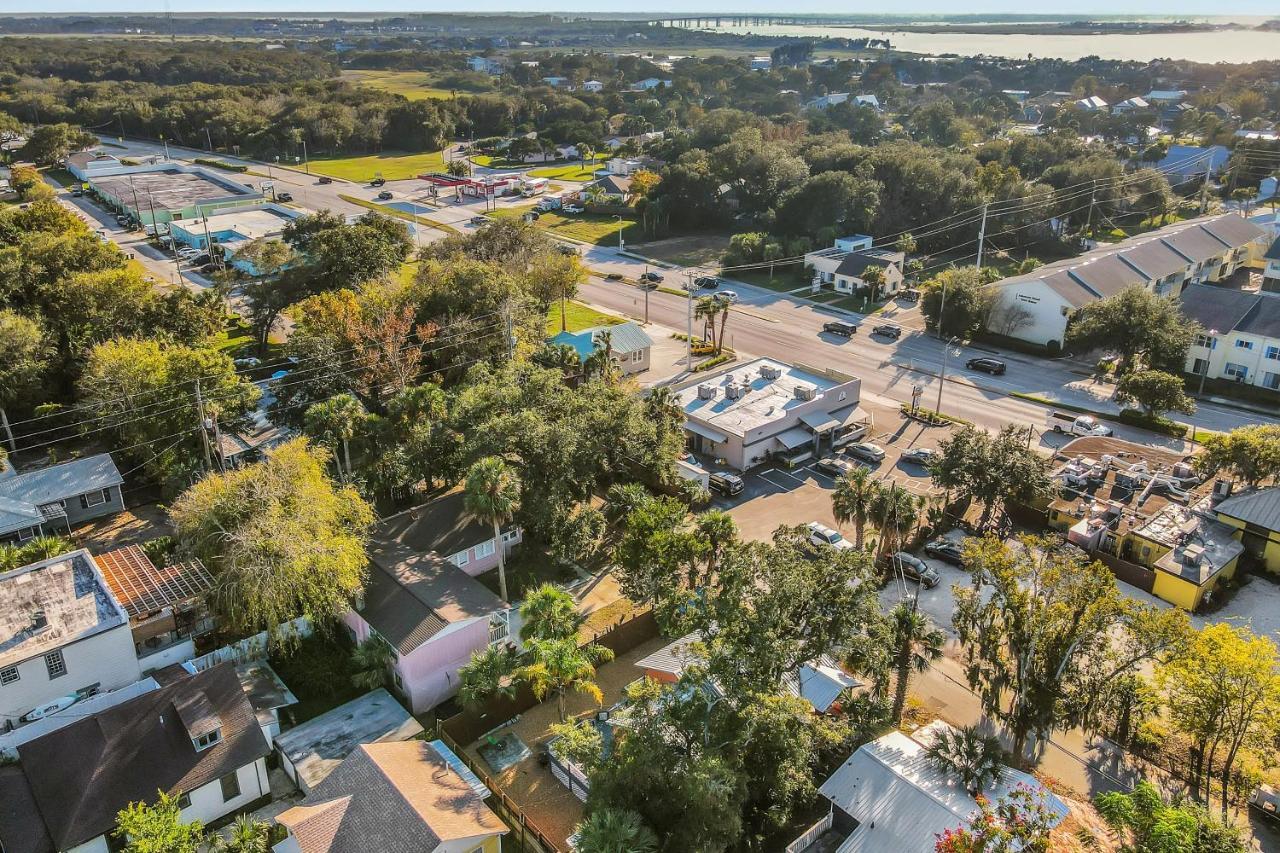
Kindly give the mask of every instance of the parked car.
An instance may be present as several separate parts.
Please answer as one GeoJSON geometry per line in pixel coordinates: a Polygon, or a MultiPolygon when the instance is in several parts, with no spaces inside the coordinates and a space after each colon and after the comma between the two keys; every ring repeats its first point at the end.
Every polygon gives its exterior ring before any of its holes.
{"type": "Polygon", "coordinates": [[[654,271],[646,271],[639,276],[639,281],[644,282],[649,282],[660,283],[664,281],[664,277],[661,273],[654,271]]]}
{"type": "Polygon", "coordinates": [[[939,537],[929,542],[924,546],[925,554],[956,566],[963,566],[963,550],[960,544],[949,539],[939,537]]]}
{"type": "Polygon", "coordinates": [[[369,183],[373,187],[380,187],[385,185],[386,181],[383,177],[376,177],[369,183]]]}
{"type": "Polygon", "coordinates": [[[844,337],[851,337],[856,333],[858,326],[855,324],[839,321],[830,321],[823,324],[823,332],[844,337]]]}
{"type": "Polygon", "coordinates": [[[901,335],[902,331],[900,327],[886,324],[882,324],[873,328],[872,334],[887,337],[896,341],[901,335]]]}
{"type": "Polygon", "coordinates": [[[281,192],[276,195],[276,200],[282,202],[293,202],[294,198],[290,192],[281,192]]]}
{"type": "Polygon", "coordinates": [[[919,301],[921,297],[921,293],[918,289],[908,288],[899,293],[898,298],[904,301],[914,303],[919,301]]]}
{"type": "Polygon", "coordinates": [[[1050,411],[1046,419],[1046,427],[1057,433],[1067,433],[1078,436],[1110,436],[1114,432],[1111,428],[1100,424],[1094,416],[1050,411]]]}
{"type": "Polygon", "coordinates": [[[578,254],[578,250],[575,246],[567,244],[560,244],[557,249],[560,254],[567,256],[574,256],[578,254]]]}
{"type": "Polygon", "coordinates": [[[131,217],[122,214],[115,216],[115,220],[120,227],[130,227],[132,222],[131,217]]]}
{"type": "Polygon", "coordinates": [[[720,283],[719,279],[713,276],[700,276],[694,279],[694,287],[701,289],[714,289],[718,287],[720,283]]]}
{"type": "Polygon", "coordinates": [[[885,458],[886,454],[882,448],[872,443],[866,442],[859,442],[850,445],[846,448],[846,452],[853,457],[870,462],[880,462],[885,458]]]}
{"type": "Polygon", "coordinates": [[[488,217],[481,215],[477,215],[470,218],[470,224],[478,226],[482,226],[488,224],[489,220],[488,217]]]}
{"type": "Polygon", "coordinates": [[[615,272],[610,272],[605,275],[605,279],[609,281],[621,281],[623,278],[623,274],[615,272]]]}
{"type": "Polygon", "coordinates": [[[384,190],[377,194],[377,198],[380,200],[389,200],[393,198],[393,192],[384,190]]]}
{"type": "Polygon", "coordinates": [[[731,304],[736,303],[739,299],[738,294],[732,290],[723,290],[718,292],[714,297],[717,300],[731,304]]]}
{"type": "Polygon", "coordinates": [[[997,359],[985,357],[972,358],[965,363],[968,369],[980,371],[995,375],[1004,375],[1006,371],[1006,367],[1005,363],[997,359]]]}
{"type": "Polygon", "coordinates": [[[841,533],[815,521],[811,521],[807,525],[809,532],[808,539],[811,544],[819,547],[828,546],[841,550],[849,550],[855,547],[853,543],[845,539],[841,533]]]}
{"type": "Polygon", "coordinates": [[[175,251],[176,256],[185,260],[189,260],[201,254],[200,250],[189,247],[181,247],[175,251]]]}
{"type": "Polygon", "coordinates": [[[321,176],[318,181],[319,184],[325,185],[332,184],[333,180],[330,176],[321,176]]]}
{"type": "Polygon", "coordinates": [[[1280,793],[1273,787],[1267,784],[1262,784],[1250,793],[1248,799],[1248,805],[1274,820],[1280,819],[1280,793]]]}
{"type": "Polygon", "coordinates": [[[745,487],[744,481],[737,475],[726,472],[710,473],[708,484],[711,491],[730,497],[741,494],[745,487]]]}
{"type": "Polygon", "coordinates": [[[71,191],[72,197],[80,197],[84,196],[84,190],[80,188],[76,188],[71,191]]]}
{"type": "Polygon", "coordinates": [[[189,262],[193,265],[200,266],[208,265],[212,263],[212,259],[207,252],[201,252],[189,258],[189,262]]]}
{"type": "Polygon", "coordinates": [[[219,267],[213,263],[206,263],[199,268],[199,272],[205,275],[209,275],[218,271],[219,267]]]}
{"type": "Polygon", "coordinates": [[[561,207],[562,212],[568,214],[582,214],[586,210],[582,207],[577,205],[565,205],[561,207]]]}
{"type": "Polygon", "coordinates": [[[936,569],[927,565],[920,559],[906,552],[897,552],[889,558],[888,565],[891,571],[896,574],[900,572],[906,579],[915,581],[927,588],[933,588],[941,582],[941,576],[936,569]]]}
{"type": "Polygon", "coordinates": [[[255,368],[261,365],[261,359],[250,356],[233,359],[233,365],[239,369],[250,369],[255,368]]]}
{"type": "Polygon", "coordinates": [[[923,448],[913,448],[903,453],[900,458],[902,462],[914,464],[926,467],[939,457],[939,453],[935,449],[923,448]]]}
{"type": "Polygon", "coordinates": [[[813,464],[814,468],[821,473],[837,478],[851,472],[857,468],[855,464],[845,459],[838,457],[826,457],[813,464]]]}

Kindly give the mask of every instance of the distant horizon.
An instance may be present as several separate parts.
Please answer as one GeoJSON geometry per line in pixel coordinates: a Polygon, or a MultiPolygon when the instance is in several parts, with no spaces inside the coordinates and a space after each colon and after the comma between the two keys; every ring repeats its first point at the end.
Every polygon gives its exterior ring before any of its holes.
{"type": "MultiPolygon", "coordinates": [[[[636,8],[635,3],[618,0],[558,0],[550,10],[545,0],[467,0],[464,8],[423,8],[422,0],[374,0],[377,9],[353,8],[352,0],[189,0],[176,6],[174,13],[184,16],[195,14],[295,15],[464,14],[468,13],[569,14],[683,15],[744,13],[779,14],[778,5],[770,0],[708,0],[693,8],[687,5],[671,9],[673,0],[653,0],[653,8],[636,8]]],[[[962,12],[938,7],[941,0],[900,0],[891,14],[868,10],[831,9],[831,4],[807,0],[787,4],[786,14],[882,16],[887,20],[912,15],[967,17],[989,15],[1039,17],[1060,15],[1065,21],[1094,17],[1218,18],[1247,17],[1275,18],[1280,16],[1275,0],[1238,0],[1228,8],[1202,0],[1133,0],[1119,11],[1114,5],[1074,8],[1028,13],[1024,0],[976,0],[962,12]]],[[[123,7],[115,0],[53,0],[34,11],[29,0],[0,0],[0,16],[39,17],[73,14],[132,15],[165,13],[165,0],[136,0],[123,7]]]]}

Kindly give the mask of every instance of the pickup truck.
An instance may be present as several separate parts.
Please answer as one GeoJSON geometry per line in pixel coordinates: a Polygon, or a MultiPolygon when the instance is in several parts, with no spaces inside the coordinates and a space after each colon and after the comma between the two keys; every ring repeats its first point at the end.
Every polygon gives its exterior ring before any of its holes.
{"type": "Polygon", "coordinates": [[[1057,433],[1066,433],[1077,436],[1109,436],[1113,433],[1112,429],[1101,424],[1092,416],[1088,415],[1050,411],[1046,420],[1046,428],[1057,433]]]}

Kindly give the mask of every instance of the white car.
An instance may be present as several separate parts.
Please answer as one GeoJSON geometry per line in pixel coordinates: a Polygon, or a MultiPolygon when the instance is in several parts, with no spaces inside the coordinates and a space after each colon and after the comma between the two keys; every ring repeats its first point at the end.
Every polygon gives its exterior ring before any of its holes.
{"type": "Polygon", "coordinates": [[[181,247],[176,250],[176,254],[181,257],[193,257],[202,253],[203,251],[186,245],[185,247],[181,247]]]}
{"type": "Polygon", "coordinates": [[[568,214],[580,214],[584,212],[584,208],[576,205],[566,205],[561,208],[561,212],[568,214]]]}
{"type": "Polygon", "coordinates": [[[846,449],[846,453],[858,459],[869,462],[880,462],[885,458],[886,454],[882,448],[872,443],[866,442],[851,444],[846,449]]]}
{"type": "Polygon", "coordinates": [[[836,531],[816,521],[812,521],[807,524],[809,532],[808,541],[815,546],[829,546],[841,551],[853,549],[855,546],[836,531]]]}
{"type": "Polygon", "coordinates": [[[722,290],[715,294],[712,298],[732,304],[738,301],[739,297],[735,291],[731,290],[722,290]]]}

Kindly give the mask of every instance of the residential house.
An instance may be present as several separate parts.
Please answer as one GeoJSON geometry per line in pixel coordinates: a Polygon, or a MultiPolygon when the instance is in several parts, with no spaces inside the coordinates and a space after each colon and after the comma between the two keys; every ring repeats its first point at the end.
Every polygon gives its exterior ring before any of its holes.
{"type": "Polygon", "coordinates": [[[597,197],[601,200],[618,204],[626,204],[631,194],[631,178],[626,175],[609,174],[594,181],[585,192],[588,197],[597,197]]]}
{"type": "Polygon", "coordinates": [[[1203,330],[1195,339],[1187,354],[1186,371],[1195,375],[1228,380],[1280,391],[1280,293],[1247,291],[1204,285],[1188,285],[1182,294],[1181,309],[1183,314],[1199,323],[1203,330]]]}
{"type": "Polygon", "coordinates": [[[478,73],[482,73],[494,76],[498,76],[502,74],[503,68],[501,61],[497,58],[493,58],[480,56],[472,56],[467,59],[467,65],[470,70],[478,73]]]}
{"type": "Polygon", "coordinates": [[[1022,120],[1027,123],[1042,124],[1046,115],[1050,110],[1056,109],[1072,97],[1071,92],[1062,92],[1050,91],[1037,96],[1025,99],[1022,105],[1022,120]]]}
{"type": "Polygon", "coordinates": [[[1051,348],[1061,346],[1069,319],[1075,311],[1095,301],[1116,295],[1130,287],[1140,286],[1171,299],[1179,295],[1187,284],[1219,281],[1234,274],[1238,268],[1254,263],[1264,250],[1265,231],[1236,214],[1223,214],[1184,221],[1114,244],[1102,245],[1080,256],[1049,263],[1032,272],[1007,278],[995,284],[1000,297],[992,331],[1051,348]]]}
{"type": "MultiPolygon", "coordinates": [[[[842,853],[901,853],[932,850],[939,835],[964,825],[978,812],[976,800],[958,782],[954,774],[942,771],[928,755],[927,748],[949,725],[939,720],[908,735],[896,730],[858,748],[822,785],[818,792],[831,803],[829,813],[786,848],[789,853],[815,853],[838,850],[842,853]]],[[[1068,806],[1032,776],[1007,766],[999,779],[980,793],[995,803],[1017,788],[1027,788],[1039,795],[1055,829],[1068,815],[1068,806]]]]}
{"type": "Polygon", "coordinates": [[[123,687],[139,680],[142,675],[135,649],[128,613],[115,598],[95,559],[88,550],[80,549],[0,574],[0,673],[0,720],[6,730],[20,725],[24,716],[53,702],[64,706],[96,693],[123,687]]]}
{"type": "Polygon", "coordinates": [[[1234,134],[1236,138],[1258,141],[1265,141],[1272,142],[1280,140],[1280,130],[1272,129],[1242,129],[1237,130],[1234,134]]]}
{"type": "Polygon", "coordinates": [[[632,84],[630,88],[634,91],[651,91],[659,88],[668,87],[672,84],[672,80],[666,80],[658,78],[645,78],[632,84]]]}
{"type": "Polygon", "coordinates": [[[1018,104],[1023,104],[1030,96],[1030,92],[1026,90],[1004,89],[1002,94],[1018,104]]]}
{"type": "Polygon", "coordinates": [[[1076,100],[1073,105],[1078,109],[1084,112],[1095,113],[1106,112],[1109,106],[1108,102],[1096,95],[1076,100]]]}
{"type": "Polygon", "coordinates": [[[360,745],[299,804],[275,818],[290,834],[272,849],[280,853],[501,853],[501,838],[510,829],[484,802],[492,793],[442,741],[408,741],[360,745]]]}
{"type": "Polygon", "coordinates": [[[871,423],[871,416],[859,406],[861,380],[835,371],[794,366],[768,358],[761,358],[718,371],[676,392],[676,403],[683,411],[688,445],[692,450],[722,460],[725,465],[739,471],[774,462],[796,464],[866,435],[871,423]]]}
{"type": "MultiPolygon", "coordinates": [[[[606,161],[604,174],[616,176],[627,177],[644,168],[646,164],[644,160],[637,158],[614,157],[606,161]]],[[[597,171],[597,175],[602,174],[597,171]]]]}
{"type": "Polygon", "coordinates": [[[1194,109],[1189,103],[1175,103],[1163,106],[1160,112],[1160,122],[1163,127],[1172,131],[1178,128],[1184,116],[1194,109]]]}
{"type": "Polygon", "coordinates": [[[65,168],[81,182],[88,182],[90,178],[107,170],[112,170],[123,166],[121,160],[113,155],[100,151],[87,151],[68,155],[65,160],[65,168]]]}
{"type": "Polygon", "coordinates": [[[1217,519],[1232,528],[1236,537],[1247,552],[1270,572],[1280,574],[1280,486],[1273,486],[1228,496],[1214,505],[1213,510],[1217,519]]]}
{"type": "Polygon", "coordinates": [[[1148,111],[1152,109],[1150,102],[1139,96],[1135,96],[1126,99],[1112,106],[1111,111],[1113,114],[1122,115],[1131,113],[1148,111]]]}
{"type": "Polygon", "coordinates": [[[879,289],[880,296],[895,293],[901,289],[904,282],[905,253],[872,246],[872,238],[865,235],[854,235],[836,239],[831,247],[805,254],[805,264],[814,270],[814,281],[818,286],[827,285],[838,292],[849,293],[861,292],[869,288],[862,275],[869,267],[876,267],[882,271],[884,280],[879,289]]]}
{"type": "Polygon", "coordinates": [[[17,748],[21,763],[0,768],[0,844],[7,853],[101,853],[121,849],[113,837],[118,812],[132,802],[153,802],[159,790],[177,799],[183,821],[211,822],[252,807],[270,796],[265,759],[270,750],[231,663],[224,663],[203,672],[179,678],[118,705],[87,716],[17,748]]]}
{"type": "Polygon", "coordinates": [[[569,78],[561,76],[548,76],[541,79],[544,84],[553,88],[564,89],[570,91],[573,89],[572,82],[569,78]]]}
{"type": "Polygon", "coordinates": [[[0,462],[0,542],[13,540],[22,541],[38,536],[70,532],[72,525],[123,511],[122,477],[110,455],[103,453],[21,473],[0,462]]]}
{"type": "Polygon", "coordinates": [[[349,756],[363,744],[409,741],[423,735],[424,729],[386,689],[379,688],[316,717],[276,736],[273,742],[283,770],[304,794],[310,794],[349,756]]]}
{"type": "Polygon", "coordinates": [[[268,743],[273,743],[276,736],[281,733],[280,710],[297,704],[298,700],[268,663],[263,660],[253,660],[235,664],[235,670],[243,691],[250,702],[261,730],[268,743]]]}
{"type": "Polygon", "coordinates": [[[195,640],[213,630],[214,622],[204,604],[204,596],[214,585],[213,577],[199,560],[175,563],[158,568],[139,546],[130,545],[97,555],[96,562],[114,597],[128,615],[136,655],[144,673],[196,657],[195,640]]]}
{"type": "Polygon", "coordinates": [[[343,618],[357,643],[373,637],[383,641],[393,654],[389,675],[395,690],[405,697],[415,713],[422,713],[457,693],[459,669],[469,661],[472,653],[509,640],[509,606],[474,577],[498,565],[497,547],[509,552],[522,539],[519,526],[507,525],[496,542],[490,525],[476,521],[464,511],[464,492],[459,488],[435,500],[385,519],[372,534],[369,580],[358,606],[343,618]]]}
{"type": "Polygon", "coordinates": [[[1068,541],[1106,563],[1120,579],[1182,608],[1193,611],[1221,583],[1234,576],[1242,548],[1228,528],[1209,513],[1209,488],[1200,481],[1188,457],[1180,453],[1112,438],[1083,437],[1066,444],[1057,455],[1064,463],[1052,474],[1059,494],[1048,506],[1049,526],[1064,533],[1068,541]]]}
{"type": "Polygon", "coordinates": [[[765,55],[751,57],[749,61],[749,68],[753,71],[766,71],[771,69],[772,65],[772,61],[771,56],[765,55]]]}
{"type": "Polygon", "coordinates": [[[588,80],[583,83],[582,88],[584,92],[601,92],[604,87],[604,83],[597,80],[588,80]]]}
{"type": "Polygon", "coordinates": [[[1163,106],[1182,102],[1188,95],[1187,91],[1183,90],[1153,90],[1145,95],[1145,100],[1151,103],[1163,106]]]}
{"type": "Polygon", "coordinates": [[[1216,116],[1224,121],[1233,121],[1239,117],[1234,108],[1231,104],[1224,102],[1220,102],[1211,107],[1211,112],[1216,116]]]}
{"type": "Polygon", "coordinates": [[[613,362],[623,376],[627,376],[644,372],[650,368],[650,357],[653,341],[641,327],[633,321],[609,326],[592,327],[575,332],[562,331],[549,340],[552,345],[565,345],[573,348],[583,363],[596,352],[605,348],[607,335],[607,346],[613,362]]]}
{"type": "Polygon", "coordinates": [[[882,108],[876,95],[854,95],[848,92],[831,93],[813,98],[805,103],[805,108],[824,110],[828,108],[851,100],[857,105],[870,107],[878,111],[882,108]]]}
{"type": "Polygon", "coordinates": [[[1220,144],[1207,147],[1184,145],[1171,145],[1165,156],[1155,167],[1165,174],[1171,184],[1175,186],[1192,181],[1197,178],[1203,179],[1207,172],[1211,178],[1220,173],[1230,159],[1230,150],[1220,144]]]}

